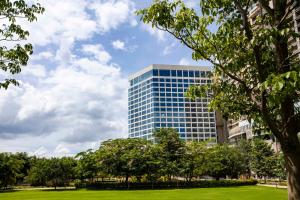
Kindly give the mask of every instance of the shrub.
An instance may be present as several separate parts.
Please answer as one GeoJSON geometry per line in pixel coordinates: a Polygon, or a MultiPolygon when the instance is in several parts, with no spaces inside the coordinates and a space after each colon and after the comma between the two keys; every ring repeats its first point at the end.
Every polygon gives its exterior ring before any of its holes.
{"type": "Polygon", "coordinates": [[[105,182],[83,183],[77,183],[75,184],[76,188],[98,189],[105,190],[123,190],[132,189],[136,190],[143,189],[172,189],[179,188],[177,189],[190,188],[198,188],[221,187],[239,186],[252,185],[256,185],[258,181],[254,180],[218,180],[220,181],[214,180],[202,180],[200,181],[195,181],[187,182],[183,181],[159,182],[130,182],[128,185],[124,182],[105,182]]]}

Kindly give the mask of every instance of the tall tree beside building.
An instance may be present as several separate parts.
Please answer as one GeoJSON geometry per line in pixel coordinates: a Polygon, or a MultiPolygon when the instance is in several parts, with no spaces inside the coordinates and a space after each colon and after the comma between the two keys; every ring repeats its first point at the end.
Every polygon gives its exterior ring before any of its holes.
{"type": "Polygon", "coordinates": [[[212,85],[203,87],[197,86],[189,88],[188,95],[193,98],[201,97],[213,90],[213,98],[210,104],[212,108],[222,111],[224,116],[233,118],[242,115],[246,115],[276,136],[281,145],[287,164],[289,200],[300,199],[300,143],[299,139],[300,125],[300,117],[299,106],[294,106],[300,99],[300,81],[299,52],[295,52],[289,48],[289,39],[300,37],[291,26],[290,17],[295,7],[299,6],[299,0],[274,0],[271,7],[268,0],[235,0],[231,1],[225,0],[200,0],[200,11],[189,8],[181,1],[155,0],[151,6],[138,12],[144,22],[169,33],[193,50],[193,60],[207,60],[213,64],[215,81],[212,85]],[[258,6],[257,12],[262,13],[251,19],[253,5],[258,6]],[[210,27],[217,27],[212,31],[210,27]]]}

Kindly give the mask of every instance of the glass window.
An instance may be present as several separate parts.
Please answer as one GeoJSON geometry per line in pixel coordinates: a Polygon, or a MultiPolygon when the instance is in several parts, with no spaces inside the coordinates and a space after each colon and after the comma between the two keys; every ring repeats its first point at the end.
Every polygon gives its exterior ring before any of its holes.
{"type": "Polygon", "coordinates": [[[183,70],[183,77],[189,77],[189,74],[187,70],[183,70]]]}
{"type": "Polygon", "coordinates": [[[153,76],[158,76],[158,71],[159,70],[155,69],[153,71],[153,76]]]}
{"type": "Polygon", "coordinates": [[[182,70],[177,70],[177,75],[178,77],[182,77],[182,70]]]}
{"type": "Polygon", "coordinates": [[[171,75],[176,77],[176,70],[171,70],[171,75]]]}
{"type": "Polygon", "coordinates": [[[162,76],[170,76],[170,70],[159,70],[159,75],[162,76]]]}
{"type": "Polygon", "coordinates": [[[200,77],[200,75],[199,71],[195,71],[195,77],[200,77]]]}
{"type": "Polygon", "coordinates": [[[189,77],[194,77],[194,71],[189,71],[189,77]]]}

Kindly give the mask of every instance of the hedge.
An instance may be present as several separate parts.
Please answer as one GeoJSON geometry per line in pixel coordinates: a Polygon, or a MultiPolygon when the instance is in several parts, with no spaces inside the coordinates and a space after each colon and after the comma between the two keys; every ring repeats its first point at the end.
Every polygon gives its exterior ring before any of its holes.
{"type": "Polygon", "coordinates": [[[135,190],[144,189],[172,189],[195,188],[200,188],[219,187],[242,186],[251,185],[255,185],[258,183],[257,180],[200,180],[202,181],[197,181],[187,182],[183,181],[161,182],[130,182],[127,186],[125,182],[105,182],[83,183],[77,183],[75,184],[76,188],[98,189],[103,190],[126,190],[131,189],[135,190]]]}

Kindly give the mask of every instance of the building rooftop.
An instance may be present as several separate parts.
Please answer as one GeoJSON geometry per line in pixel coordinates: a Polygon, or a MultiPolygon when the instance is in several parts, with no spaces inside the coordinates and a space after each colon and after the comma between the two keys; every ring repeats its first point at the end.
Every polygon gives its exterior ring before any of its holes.
{"type": "Polygon", "coordinates": [[[144,68],[137,72],[129,76],[129,80],[131,80],[153,69],[162,69],[179,70],[184,70],[182,69],[191,70],[196,70],[207,71],[211,71],[212,69],[211,67],[205,66],[199,66],[181,65],[175,65],[157,64],[153,64],[149,66],[144,68]]]}

